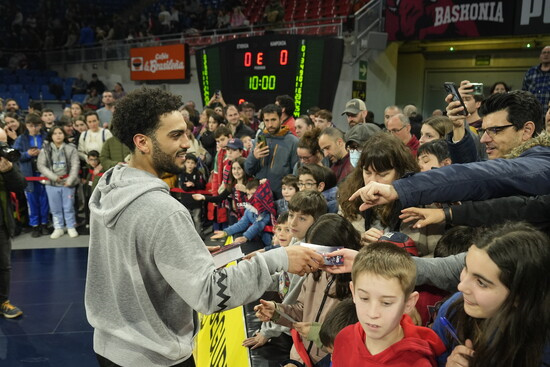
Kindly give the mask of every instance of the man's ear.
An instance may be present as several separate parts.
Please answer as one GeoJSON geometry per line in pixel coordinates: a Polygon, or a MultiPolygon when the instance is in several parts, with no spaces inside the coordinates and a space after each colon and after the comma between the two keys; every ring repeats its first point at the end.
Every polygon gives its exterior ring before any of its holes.
{"type": "Polygon", "coordinates": [[[415,291],[411,293],[411,294],[408,298],[405,303],[405,308],[404,312],[406,313],[410,313],[412,311],[416,304],[419,298],[419,293],[416,291],[415,291]]]}
{"type": "Polygon", "coordinates": [[[536,128],[536,127],[533,121],[526,121],[523,127],[522,141],[526,141],[530,139],[534,136],[536,128]]]}
{"type": "Polygon", "coordinates": [[[147,154],[151,152],[149,144],[150,139],[145,135],[141,134],[135,134],[133,138],[134,145],[136,146],[136,150],[140,151],[143,154],[147,154]]]}

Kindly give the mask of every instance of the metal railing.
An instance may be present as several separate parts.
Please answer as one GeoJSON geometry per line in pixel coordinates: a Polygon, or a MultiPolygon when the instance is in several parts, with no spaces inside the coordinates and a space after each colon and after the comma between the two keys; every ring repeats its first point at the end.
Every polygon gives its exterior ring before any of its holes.
{"type": "Polygon", "coordinates": [[[382,31],[383,27],[383,4],[382,0],[372,0],[365,5],[358,11],[355,14],[355,45],[353,51],[354,64],[368,49],[362,47],[362,43],[361,40],[365,38],[370,31],[382,31]]]}
{"type": "Polygon", "coordinates": [[[102,62],[129,59],[130,48],[167,45],[181,43],[188,43],[192,54],[197,49],[208,45],[239,38],[259,36],[269,33],[315,35],[330,35],[342,38],[344,17],[335,17],[310,20],[287,22],[285,28],[275,29],[266,29],[265,25],[251,26],[241,30],[218,30],[198,32],[193,34],[185,33],[180,33],[126,40],[111,41],[91,47],[68,48],[43,52],[41,56],[49,66],[53,65],[90,62],[102,62]]]}

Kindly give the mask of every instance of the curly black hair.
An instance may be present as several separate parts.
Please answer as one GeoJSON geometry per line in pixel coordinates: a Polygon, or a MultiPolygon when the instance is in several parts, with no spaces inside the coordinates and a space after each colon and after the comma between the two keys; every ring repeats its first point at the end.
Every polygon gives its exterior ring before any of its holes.
{"type": "Polygon", "coordinates": [[[118,101],[116,108],[113,114],[111,130],[115,136],[133,152],[135,151],[135,145],[132,138],[137,134],[143,134],[152,137],[158,128],[160,121],[160,117],[165,114],[175,111],[183,104],[181,97],[158,88],[153,88],[143,87],[129,93],[126,97],[118,101]]]}

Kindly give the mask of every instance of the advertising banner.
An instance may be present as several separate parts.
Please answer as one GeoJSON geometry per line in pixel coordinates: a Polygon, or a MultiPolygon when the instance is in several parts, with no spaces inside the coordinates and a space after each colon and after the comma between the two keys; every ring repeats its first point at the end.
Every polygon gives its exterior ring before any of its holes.
{"type": "Polygon", "coordinates": [[[177,45],[137,48],[131,48],[130,52],[131,60],[130,66],[131,70],[131,80],[139,81],[156,80],[185,80],[189,78],[188,48],[186,44],[177,44],[177,45]]]}
{"type": "Polygon", "coordinates": [[[512,1],[508,0],[492,1],[452,0],[388,0],[386,11],[386,29],[389,41],[403,40],[446,39],[513,35],[516,18],[515,10],[522,1],[533,2],[538,0],[522,0],[512,1]]]}

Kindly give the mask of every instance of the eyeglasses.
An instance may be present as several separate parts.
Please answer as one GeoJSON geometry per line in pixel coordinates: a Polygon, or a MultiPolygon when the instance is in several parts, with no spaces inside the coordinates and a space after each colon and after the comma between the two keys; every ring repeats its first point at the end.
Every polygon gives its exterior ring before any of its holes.
{"type": "Polygon", "coordinates": [[[478,131],[479,136],[481,137],[486,133],[491,137],[493,137],[499,133],[500,132],[509,127],[515,126],[513,124],[509,124],[509,125],[498,126],[490,127],[485,129],[483,128],[479,128],[478,131]]]}
{"type": "Polygon", "coordinates": [[[388,132],[392,134],[396,134],[403,130],[406,126],[405,124],[404,127],[403,125],[400,129],[396,129],[388,130],[388,132]]]}
{"type": "Polygon", "coordinates": [[[345,113],[347,117],[351,117],[353,118],[357,116],[358,114],[349,113],[345,113]]]}
{"type": "Polygon", "coordinates": [[[307,189],[311,189],[316,187],[317,185],[317,183],[315,182],[298,182],[297,186],[301,189],[305,187],[307,189]]]}

